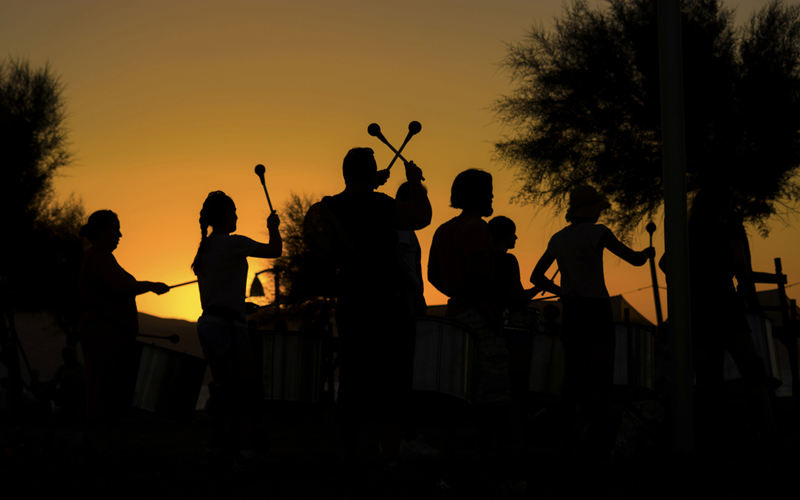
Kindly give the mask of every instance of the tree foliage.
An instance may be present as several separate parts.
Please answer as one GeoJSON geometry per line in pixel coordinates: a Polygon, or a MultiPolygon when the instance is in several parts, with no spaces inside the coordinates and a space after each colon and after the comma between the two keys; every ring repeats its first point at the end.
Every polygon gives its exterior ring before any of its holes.
{"type": "Polygon", "coordinates": [[[71,162],[72,157],[67,140],[66,115],[63,93],[63,86],[48,66],[34,70],[26,61],[10,60],[0,63],[0,209],[4,215],[6,238],[0,246],[0,272],[7,294],[11,296],[17,309],[33,311],[48,308],[64,325],[73,321],[79,307],[77,300],[77,277],[82,257],[82,242],[78,232],[84,218],[83,204],[72,196],[65,202],[56,201],[53,185],[54,177],[71,162]]]}
{"type": "MultiPolygon", "coordinates": [[[[551,32],[534,26],[524,41],[509,45],[505,65],[517,87],[494,104],[498,118],[514,131],[495,145],[498,159],[516,170],[520,184],[516,201],[563,209],[569,189],[584,182],[594,185],[614,203],[605,220],[627,237],[643,218],[653,216],[663,203],[662,180],[657,8],[655,0],[609,0],[606,7],[595,9],[584,0],[577,0],[565,8],[551,32]]],[[[752,15],[742,29],[734,30],[732,9],[725,8],[720,0],[681,0],[687,181],[690,191],[706,185],[727,184],[737,196],[742,217],[758,224],[764,233],[768,218],[800,200],[800,185],[795,177],[800,163],[800,6],[789,6],[774,0],[752,15]]]]}
{"type": "Polygon", "coordinates": [[[303,231],[304,218],[309,209],[318,199],[307,194],[299,195],[293,192],[285,203],[281,214],[281,233],[283,241],[283,253],[281,257],[274,260],[271,271],[279,277],[281,299],[288,304],[302,306],[311,303],[326,303],[335,296],[334,284],[335,270],[317,259],[310,253],[305,243],[303,231]]]}

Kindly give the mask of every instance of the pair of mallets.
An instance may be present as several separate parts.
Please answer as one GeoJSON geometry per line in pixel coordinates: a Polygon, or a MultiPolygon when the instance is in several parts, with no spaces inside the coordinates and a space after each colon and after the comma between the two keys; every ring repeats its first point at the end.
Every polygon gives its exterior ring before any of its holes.
{"type": "Polygon", "coordinates": [[[395,149],[383,135],[381,131],[380,127],[377,123],[373,123],[368,126],[368,134],[377,138],[391,149],[396,154],[387,168],[388,171],[399,157],[404,163],[409,163],[401,154],[403,150],[412,137],[421,131],[421,124],[417,121],[411,121],[408,126],[408,133],[404,141],[399,149],[395,149]]]}

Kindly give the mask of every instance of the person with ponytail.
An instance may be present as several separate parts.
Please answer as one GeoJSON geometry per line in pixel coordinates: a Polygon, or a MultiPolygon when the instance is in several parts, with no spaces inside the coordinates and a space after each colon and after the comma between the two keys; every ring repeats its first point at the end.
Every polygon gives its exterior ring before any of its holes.
{"type": "Polygon", "coordinates": [[[200,213],[201,241],[191,268],[197,276],[203,313],[197,324],[199,340],[214,377],[218,402],[211,406],[219,409],[213,414],[207,461],[211,463],[225,462],[222,452],[223,434],[226,418],[235,418],[238,425],[240,450],[235,459],[237,464],[255,463],[256,457],[253,430],[257,382],[253,365],[253,354],[246,325],[245,300],[248,266],[247,257],[276,258],[282,255],[282,242],[279,229],[280,219],[274,210],[267,219],[269,243],[263,244],[242,235],[233,234],[237,228],[236,208],[233,200],[221,191],[213,191],[207,196],[200,213]]]}
{"type": "Polygon", "coordinates": [[[102,452],[107,448],[110,425],[119,418],[126,407],[130,405],[138,364],[135,354],[135,338],[139,329],[137,308],[135,299],[137,295],[152,292],[160,295],[169,291],[168,285],[158,282],[138,281],[118,264],[113,254],[122,236],[118,215],[109,210],[100,210],[92,214],[79,233],[92,244],[85,254],[79,278],[79,292],[83,310],[78,326],[85,367],[87,396],[86,401],[86,421],[89,426],[95,451],[102,452]]]}

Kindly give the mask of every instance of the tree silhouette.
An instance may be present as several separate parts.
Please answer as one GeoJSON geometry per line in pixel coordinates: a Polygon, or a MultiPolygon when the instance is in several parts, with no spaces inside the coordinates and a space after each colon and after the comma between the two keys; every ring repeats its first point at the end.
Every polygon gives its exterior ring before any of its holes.
{"type": "Polygon", "coordinates": [[[34,70],[26,61],[12,59],[0,63],[0,209],[4,215],[6,237],[0,248],[0,270],[5,294],[14,309],[32,311],[49,309],[64,327],[74,323],[80,308],[77,296],[77,278],[82,258],[82,241],[78,234],[84,215],[82,203],[73,197],[63,203],[56,200],[53,185],[54,176],[71,162],[72,156],[68,147],[63,86],[48,66],[34,70]]]}
{"type": "MultiPolygon", "coordinates": [[[[496,101],[494,108],[500,121],[514,130],[495,145],[497,158],[516,170],[520,185],[515,201],[550,206],[560,211],[572,186],[591,182],[614,203],[605,219],[626,238],[644,217],[652,217],[662,204],[658,31],[655,0],[609,0],[607,8],[591,9],[585,0],[575,0],[555,22],[554,32],[535,26],[523,42],[510,44],[503,64],[517,84],[516,90],[496,101]]],[[[724,7],[720,0],[682,0],[683,72],[687,153],[687,178],[690,191],[706,185],[728,184],[740,200],[740,216],[759,225],[765,235],[769,217],[800,201],[800,185],[795,177],[800,159],[800,6],[786,6],[779,0],[774,0],[754,14],[738,32],[733,26],[733,11],[724,7]]]]}
{"type": "Polygon", "coordinates": [[[335,269],[316,258],[309,251],[304,240],[303,229],[304,218],[308,210],[318,199],[307,194],[299,195],[292,191],[281,212],[281,232],[283,243],[283,255],[272,262],[272,273],[278,277],[280,300],[291,305],[302,306],[311,303],[325,303],[331,300],[335,295],[334,285],[335,269]]]}

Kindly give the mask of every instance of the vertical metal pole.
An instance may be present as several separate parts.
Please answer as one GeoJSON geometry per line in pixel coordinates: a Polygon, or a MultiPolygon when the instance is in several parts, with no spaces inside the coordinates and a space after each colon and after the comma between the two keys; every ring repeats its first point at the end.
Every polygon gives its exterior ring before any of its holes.
{"type": "Polygon", "coordinates": [[[663,178],[665,205],[665,238],[669,281],[668,294],[668,304],[670,339],[670,355],[671,439],[673,455],[686,456],[694,454],[693,381],[689,287],[689,267],[685,149],[680,0],[658,0],[658,23],[661,95],[663,178]]]}

